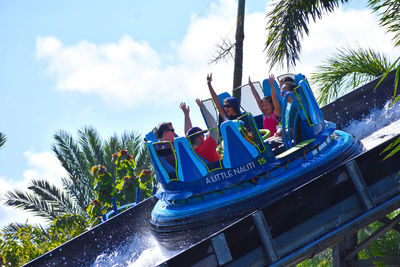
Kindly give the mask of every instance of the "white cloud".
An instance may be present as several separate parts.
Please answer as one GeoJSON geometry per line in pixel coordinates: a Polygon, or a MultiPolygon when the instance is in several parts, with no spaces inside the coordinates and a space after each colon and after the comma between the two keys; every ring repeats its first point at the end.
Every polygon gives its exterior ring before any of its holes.
{"type": "MultiPolygon", "coordinates": [[[[2,195],[8,191],[19,190],[26,191],[29,182],[33,179],[45,179],[61,188],[61,177],[66,177],[67,175],[65,171],[59,163],[56,157],[49,152],[36,152],[31,149],[24,152],[24,156],[26,157],[29,168],[24,171],[24,180],[16,182],[11,179],[1,176],[0,177],[0,194],[2,195]]],[[[12,222],[18,222],[23,223],[27,221],[32,224],[39,223],[47,223],[42,219],[32,215],[32,213],[27,212],[14,208],[0,204],[0,226],[3,226],[12,222]]]]}
{"type": "Polygon", "coordinates": [[[303,48],[301,58],[301,62],[296,70],[305,74],[315,71],[315,66],[320,64],[334,53],[337,53],[337,48],[346,48],[350,47],[355,49],[359,47],[366,49],[370,48],[382,52],[393,59],[397,58],[399,54],[397,50],[393,46],[390,35],[386,34],[384,29],[378,26],[378,21],[376,15],[372,14],[370,9],[353,10],[355,9],[348,10],[338,9],[335,12],[323,17],[323,19],[309,25],[310,35],[305,37],[302,43],[303,48]]]}
{"type": "Polygon", "coordinates": [[[5,192],[8,191],[12,189],[11,182],[12,182],[11,180],[6,178],[7,177],[0,176],[0,186],[1,192],[5,192]]]}
{"type": "Polygon", "coordinates": [[[25,150],[24,155],[27,159],[30,169],[24,171],[24,177],[26,182],[35,179],[45,179],[61,188],[62,186],[61,181],[61,177],[67,177],[67,174],[65,170],[60,164],[58,160],[52,153],[48,152],[35,152],[33,149],[26,151],[25,150]]]}
{"type": "MultiPolygon", "coordinates": [[[[101,96],[105,102],[125,108],[146,105],[150,102],[162,105],[180,100],[202,97],[208,97],[205,81],[206,72],[214,72],[214,86],[218,92],[231,90],[232,84],[233,62],[208,65],[207,63],[215,52],[215,46],[224,37],[234,38],[235,32],[237,6],[235,0],[220,0],[217,4],[212,3],[204,16],[200,17],[193,15],[186,34],[180,43],[174,42],[170,44],[174,52],[167,54],[161,54],[155,50],[145,41],[135,39],[125,34],[117,43],[95,44],[86,41],[70,46],[64,45],[58,38],[51,36],[37,37],[37,58],[46,63],[48,73],[57,79],[57,89],[101,96]]],[[[300,63],[295,71],[308,75],[321,61],[341,47],[358,44],[359,46],[373,48],[394,55],[395,51],[389,38],[378,25],[376,18],[369,10],[346,10],[338,9],[332,14],[310,25],[310,36],[304,38],[302,44],[303,50],[300,63]]],[[[245,18],[245,28],[243,82],[247,81],[247,76],[251,75],[255,81],[266,77],[270,66],[265,65],[266,59],[264,45],[266,37],[265,27],[266,25],[265,12],[247,14],[245,18]]],[[[272,70],[277,74],[283,70],[272,70]]]]}

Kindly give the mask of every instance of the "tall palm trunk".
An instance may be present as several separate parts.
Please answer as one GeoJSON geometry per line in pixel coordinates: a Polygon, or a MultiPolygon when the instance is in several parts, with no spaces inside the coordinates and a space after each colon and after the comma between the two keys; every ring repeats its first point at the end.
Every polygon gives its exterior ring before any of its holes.
{"type": "MultiPolygon", "coordinates": [[[[233,89],[240,87],[242,84],[243,57],[243,51],[244,29],[244,20],[245,0],[239,0],[238,6],[237,21],[236,31],[235,56],[233,84],[233,89]]],[[[240,104],[241,96],[241,92],[238,90],[233,91],[233,96],[237,98],[240,104]]]]}

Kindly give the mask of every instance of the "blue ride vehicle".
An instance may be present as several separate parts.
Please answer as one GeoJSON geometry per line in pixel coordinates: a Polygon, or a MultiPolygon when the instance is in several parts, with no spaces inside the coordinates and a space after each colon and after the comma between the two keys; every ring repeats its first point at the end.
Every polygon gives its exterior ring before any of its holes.
{"type": "MultiPolygon", "coordinates": [[[[296,108],[291,108],[289,116],[288,125],[282,119],[283,135],[280,148],[271,138],[264,140],[259,130],[262,125],[262,115],[259,111],[244,112],[241,120],[233,120],[222,123],[220,127],[220,141],[223,145],[223,155],[219,161],[212,163],[208,162],[195,152],[188,138],[180,137],[175,139],[170,151],[175,158],[176,166],[171,166],[165,159],[165,153],[160,153],[157,149],[159,142],[148,134],[146,138],[147,145],[160,187],[156,195],[158,200],[151,214],[151,223],[155,232],[168,233],[191,229],[207,224],[241,216],[261,208],[276,200],[305,183],[362,152],[364,148],[362,144],[350,134],[335,129],[335,124],[324,120],[320,109],[305,77],[301,73],[294,76],[297,86],[293,93],[287,93],[284,98],[278,99],[282,105],[282,117],[284,119],[289,96],[293,99],[292,103],[296,108]],[[243,126],[242,120],[246,121],[246,130],[243,126]]],[[[242,110],[249,111],[254,100],[248,87],[242,86],[242,110]],[[243,104],[250,103],[246,109],[243,104]]],[[[271,95],[268,80],[264,80],[263,87],[263,95],[271,95]]],[[[206,105],[216,115],[215,106],[210,99],[206,105]]],[[[219,97],[224,98],[230,94],[224,93],[219,97]]],[[[274,87],[279,90],[278,83],[274,87]]]]}

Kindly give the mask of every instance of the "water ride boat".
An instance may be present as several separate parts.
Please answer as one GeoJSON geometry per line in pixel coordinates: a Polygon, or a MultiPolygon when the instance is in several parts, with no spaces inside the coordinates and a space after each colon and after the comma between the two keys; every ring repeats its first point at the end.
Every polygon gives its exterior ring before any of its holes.
{"type": "MultiPolygon", "coordinates": [[[[283,137],[278,141],[276,137],[264,138],[260,132],[262,125],[262,114],[258,111],[244,112],[240,119],[223,122],[218,130],[223,150],[223,154],[218,162],[208,162],[195,152],[189,138],[179,137],[169,144],[169,152],[175,157],[175,167],[165,160],[166,154],[158,149],[160,143],[149,133],[146,137],[147,145],[160,187],[156,195],[158,200],[151,214],[151,222],[153,230],[159,233],[170,233],[193,229],[202,225],[220,221],[250,213],[279,199],[302,185],[362,152],[365,148],[358,140],[348,133],[335,129],[335,124],[324,120],[321,110],[305,77],[301,74],[292,75],[297,86],[293,93],[287,93],[283,99],[280,97],[278,84],[274,83],[282,108],[282,119],[289,112],[288,121],[282,120],[283,137]],[[290,101],[292,108],[287,108],[290,101]]],[[[243,111],[249,111],[253,98],[248,87],[241,88],[243,111]]],[[[271,95],[271,90],[266,79],[261,89],[264,95],[271,95]]],[[[213,114],[217,114],[212,100],[206,100],[205,105],[213,114]]],[[[222,93],[219,98],[224,99],[229,93],[222,93]]]]}

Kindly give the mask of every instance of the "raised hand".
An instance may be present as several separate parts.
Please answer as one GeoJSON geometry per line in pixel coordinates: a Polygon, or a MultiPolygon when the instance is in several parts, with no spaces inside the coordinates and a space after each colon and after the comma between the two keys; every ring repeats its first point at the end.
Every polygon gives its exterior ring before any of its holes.
{"type": "Polygon", "coordinates": [[[212,73],[208,74],[207,75],[207,83],[211,83],[212,79],[212,73]]]}
{"type": "Polygon", "coordinates": [[[195,100],[198,105],[200,108],[204,107],[204,103],[198,98],[195,100]]]}
{"type": "Polygon", "coordinates": [[[189,115],[190,110],[189,106],[188,105],[187,107],[185,102],[181,102],[179,106],[185,115],[189,115]]]}
{"type": "Polygon", "coordinates": [[[271,89],[274,83],[275,79],[275,78],[273,74],[270,75],[268,80],[271,87],[271,89]]]}

